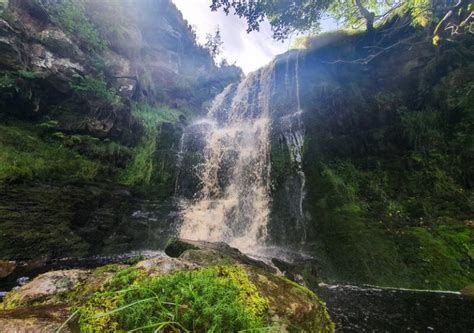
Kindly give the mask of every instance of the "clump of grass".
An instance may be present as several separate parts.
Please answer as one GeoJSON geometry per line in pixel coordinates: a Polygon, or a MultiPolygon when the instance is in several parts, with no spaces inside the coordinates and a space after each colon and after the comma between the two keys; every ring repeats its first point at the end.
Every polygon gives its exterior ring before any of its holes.
{"type": "Polygon", "coordinates": [[[268,323],[268,304],[266,299],[261,296],[249,279],[246,272],[241,268],[233,266],[215,266],[194,271],[180,272],[155,278],[145,278],[137,268],[130,268],[115,274],[111,281],[105,286],[103,291],[94,295],[87,303],[76,310],[80,316],[79,323],[81,331],[100,331],[125,330],[145,332],[166,329],[177,332],[231,332],[257,329],[264,326],[268,323]]]}

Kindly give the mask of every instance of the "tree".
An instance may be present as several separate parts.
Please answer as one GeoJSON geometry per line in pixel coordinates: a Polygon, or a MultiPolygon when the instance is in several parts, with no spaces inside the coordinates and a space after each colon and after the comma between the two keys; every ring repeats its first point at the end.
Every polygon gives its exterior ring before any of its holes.
{"type": "Polygon", "coordinates": [[[449,0],[375,0],[212,0],[211,9],[216,10],[221,9],[228,15],[233,9],[233,14],[246,19],[248,27],[247,31],[258,31],[261,22],[266,18],[271,24],[275,39],[284,40],[295,31],[301,33],[318,30],[322,16],[327,14],[349,27],[359,28],[365,22],[366,30],[372,30],[375,22],[385,19],[398,9],[406,12],[410,11],[419,16],[427,16],[432,10],[434,2],[445,2],[449,0]]]}
{"type": "Polygon", "coordinates": [[[210,54],[213,59],[217,59],[215,58],[222,53],[222,48],[223,42],[222,40],[219,26],[217,26],[214,34],[207,34],[206,37],[206,41],[204,45],[204,47],[208,50],[210,54]]]}

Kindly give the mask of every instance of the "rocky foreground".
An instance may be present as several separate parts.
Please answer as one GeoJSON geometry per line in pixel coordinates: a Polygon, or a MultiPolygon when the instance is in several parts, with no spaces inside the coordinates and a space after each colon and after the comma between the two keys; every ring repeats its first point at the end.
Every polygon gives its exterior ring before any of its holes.
{"type": "Polygon", "coordinates": [[[274,332],[333,332],[335,328],[324,304],[314,293],[277,273],[274,268],[248,257],[223,243],[174,241],[166,249],[167,256],[157,257],[130,264],[113,264],[90,270],[77,269],[53,271],[40,275],[29,283],[7,294],[0,308],[0,332],[51,332],[139,330],[143,332],[156,330],[166,332],[238,331],[252,329],[263,329],[274,332]]]}

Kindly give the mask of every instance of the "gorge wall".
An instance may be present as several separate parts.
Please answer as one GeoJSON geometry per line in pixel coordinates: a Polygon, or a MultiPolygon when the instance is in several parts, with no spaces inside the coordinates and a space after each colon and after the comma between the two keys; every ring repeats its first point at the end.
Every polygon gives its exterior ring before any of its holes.
{"type": "Polygon", "coordinates": [[[307,273],[315,272],[329,280],[431,289],[458,289],[472,281],[474,240],[473,215],[473,97],[472,90],[474,82],[472,35],[436,48],[424,31],[415,30],[401,17],[370,34],[331,33],[307,41],[307,49],[281,56],[276,59],[274,79],[277,84],[272,99],[274,114],[271,148],[272,209],[269,228],[272,243],[292,245],[315,256],[318,262],[307,268],[307,273]],[[299,83],[288,86],[288,67],[299,83]],[[303,115],[297,115],[289,128],[287,118],[301,109],[303,115]],[[295,101],[295,93],[291,86],[299,88],[300,102],[295,101]],[[299,207],[302,198],[302,214],[299,207]]]}
{"type": "Polygon", "coordinates": [[[332,33],[308,40],[306,49],[289,51],[239,83],[241,71],[233,66],[217,67],[206,51],[196,44],[194,34],[170,1],[121,1],[119,7],[100,1],[10,1],[0,16],[0,259],[32,259],[40,256],[59,257],[124,252],[132,249],[160,247],[169,235],[175,235],[182,211],[189,235],[211,231],[201,227],[203,222],[213,227],[210,240],[234,241],[251,234],[253,244],[284,247],[311,255],[315,259],[302,265],[300,273],[314,280],[456,290],[473,281],[474,255],[473,195],[474,99],[473,36],[435,47],[424,31],[414,29],[401,17],[370,33],[332,33]],[[185,201],[184,210],[176,205],[175,194],[185,201]],[[207,120],[193,121],[206,115],[210,108],[207,120]]]}
{"type": "Polygon", "coordinates": [[[230,86],[216,98],[207,119],[198,121],[186,129],[184,166],[198,166],[194,180],[184,179],[181,194],[187,198],[181,235],[186,238],[229,242],[244,250],[261,255],[265,248],[274,246],[308,254],[315,259],[299,268],[307,279],[352,283],[360,283],[428,289],[460,289],[472,280],[474,233],[473,226],[472,157],[473,129],[472,88],[472,35],[455,42],[435,47],[426,31],[412,28],[408,17],[397,17],[371,33],[350,34],[342,32],[331,33],[307,40],[305,49],[293,50],[278,57],[265,67],[249,75],[238,85],[230,86]]]}
{"type": "Polygon", "coordinates": [[[112,253],[159,246],[175,227],[175,206],[171,197],[174,193],[176,156],[182,129],[188,120],[199,114],[206,104],[229,83],[239,79],[241,72],[236,66],[217,67],[207,50],[197,45],[194,33],[175,6],[169,1],[59,1],[2,1],[0,24],[0,202],[0,258],[5,259],[31,259],[41,257],[83,256],[101,253],[112,253]]]}

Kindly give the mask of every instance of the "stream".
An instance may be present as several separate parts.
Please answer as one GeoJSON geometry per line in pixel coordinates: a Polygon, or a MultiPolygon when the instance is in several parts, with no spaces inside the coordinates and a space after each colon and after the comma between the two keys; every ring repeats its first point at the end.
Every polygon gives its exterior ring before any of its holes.
{"type": "Polygon", "coordinates": [[[336,325],[338,332],[474,332],[474,300],[467,299],[456,292],[423,291],[344,285],[320,285],[315,292],[326,302],[331,316],[336,325]]]}

